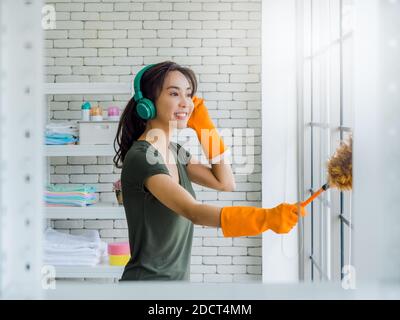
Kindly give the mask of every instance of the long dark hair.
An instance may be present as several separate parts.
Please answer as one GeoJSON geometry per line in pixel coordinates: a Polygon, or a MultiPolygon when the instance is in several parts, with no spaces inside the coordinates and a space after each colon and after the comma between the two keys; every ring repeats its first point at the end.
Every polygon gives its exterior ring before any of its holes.
{"type": "MultiPolygon", "coordinates": [[[[136,110],[136,102],[133,97],[132,97],[127,104],[121,116],[114,142],[114,149],[116,152],[113,161],[117,168],[121,168],[126,155],[133,143],[135,141],[142,135],[146,128],[147,121],[139,117],[136,110]]],[[[191,92],[192,98],[197,90],[197,82],[195,74],[191,69],[180,66],[180,65],[170,61],[166,61],[154,65],[143,74],[141,79],[140,86],[143,96],[149,99],[154,103],[160,94],[162,90],[165,78],[170,71],[179,71],[187,78],[191,85],[191,92]]]]}

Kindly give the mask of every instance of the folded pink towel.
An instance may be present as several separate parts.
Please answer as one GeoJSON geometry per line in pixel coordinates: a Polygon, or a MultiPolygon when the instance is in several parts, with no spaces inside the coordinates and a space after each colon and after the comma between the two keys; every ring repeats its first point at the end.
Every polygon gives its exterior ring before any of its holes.
{"type": "Polygon", "coordinates": [[[129,242],[115,242],[113,243],[109,243],[108,246],[108,254],[111,255],[129,255],[130,253],[130,251],[129,242]]]}

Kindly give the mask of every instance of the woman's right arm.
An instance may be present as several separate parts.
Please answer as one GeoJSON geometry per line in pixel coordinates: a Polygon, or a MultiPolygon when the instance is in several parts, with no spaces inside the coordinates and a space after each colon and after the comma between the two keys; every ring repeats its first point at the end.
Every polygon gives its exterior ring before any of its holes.
{"type": "Polygon", "coordinates": [[[145,185],[148,189],[160,202],[173,211],[191,220],[194,224],[215,227],[221,227],[225,237],[248,236],[257,235],[269,229],[277,233],[288,233],[298,223],[298,216],[306,214],[305,209],[297,204],[282,203],[272,208],[264,208],[237,206],[225,207],[221,208],[214,206],[200,203],[193,198],[192,195],[172,179],[169,175],[163,174],[157,174],[150,177],[145,181],[145,185]]]}
{"type": "Polygon", "coordinates": [[[149,191],[164,205],[173,211],[187,218],[195,224],[200,225],[214,227],[220,227],[220,214],[222,208],[198,202],[190,193],[172,179],[171,176],[164,174],[156,174],[146,179],[144,184],[149,191]]]}

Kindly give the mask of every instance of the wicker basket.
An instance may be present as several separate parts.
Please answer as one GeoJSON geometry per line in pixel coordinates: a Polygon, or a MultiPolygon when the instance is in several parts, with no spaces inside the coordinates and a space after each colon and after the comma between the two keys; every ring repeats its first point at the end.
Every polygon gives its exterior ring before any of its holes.
{"type": "Polygon", "coordinates": [[[119,205],[123,205],[122,191],[120,190],[115,190],[116,197],[119,205]]]}

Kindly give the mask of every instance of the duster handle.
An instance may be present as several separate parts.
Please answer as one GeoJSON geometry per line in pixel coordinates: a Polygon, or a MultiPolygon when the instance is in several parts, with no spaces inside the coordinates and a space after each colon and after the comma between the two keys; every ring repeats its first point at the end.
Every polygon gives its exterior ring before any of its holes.
{"type": "Polygon", "coordinates": [[[306,207],[309,204],[323,192],[327,190],[329,187],[329,185],[328,184],[324,184],[318,191],[313,194],[305,201],[300,204],[302,207],[306,207]]]}

